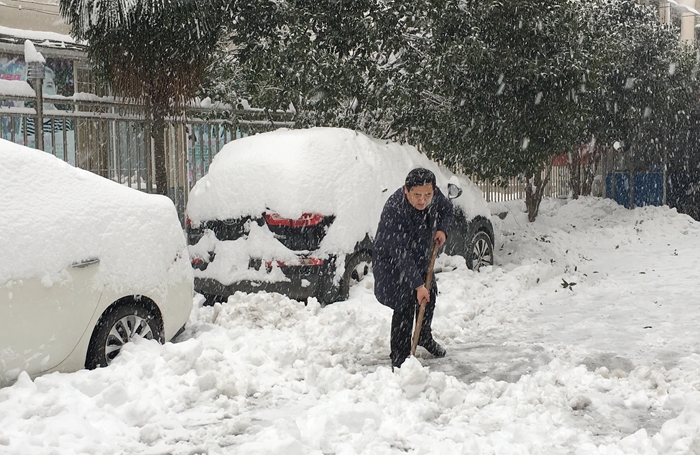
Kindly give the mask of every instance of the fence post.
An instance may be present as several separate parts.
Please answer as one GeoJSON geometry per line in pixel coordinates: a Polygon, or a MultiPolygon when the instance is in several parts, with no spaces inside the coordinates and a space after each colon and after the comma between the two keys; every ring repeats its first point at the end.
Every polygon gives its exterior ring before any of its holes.
{"type": "Polygon", "coordinates": [[[45,76],[45,64],[40,61],[30,61],[28,67],[28,78],[33,79],[36,97],[35,108],[36,113],[34,133],[35,137],[35,147],[40,150],[44,151],[43,130],[43,80],[45,76]]]}
{"type": "Polygon", "coordinates": [[[662,196],[662,205],[667,205],[667,168],[668,152],[666,147],[664,147],[663,162],[663,173],[662,177],[663,179],[662,186],[663,184],[662,191],[663,191],[662,196]]]}

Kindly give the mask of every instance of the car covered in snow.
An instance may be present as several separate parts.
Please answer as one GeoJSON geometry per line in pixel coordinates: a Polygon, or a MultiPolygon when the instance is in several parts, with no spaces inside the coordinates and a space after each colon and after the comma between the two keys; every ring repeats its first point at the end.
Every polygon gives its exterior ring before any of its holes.
{"type": "Polygon", "coordinates": [[[478,188],[466,177],[441,168],[412,146],[381,140],[347,129],[318,127],[304,130],[281,129],[235,140],[227,144],[215,157],[206,175],[196,183],[190,193],[186,210],[189,248],[195,279],[195,290],[204,295],[208,303],[224,300],[236,291],[252,292],[263,291],[278,292],[301,301],[315,296],[321,304],[347,299],[350,286],[370,271],[373,240],[384,203],[391,194],[403,185],[408,172],[415,167],[426,167],[435,173],[438,187],[446,194],[453,194],[454,217],[443,251],[451,255],[462,255],[471,269],[493,264],[494,235],[488,206],[478,188]]]}
{"type": "Polygon", "coordinates": [[[136,336],[163,342],[171,339],[181,330],[188,319],[193,305],[193,274],[189,261],[185,237],[172,202],[166,197],[142,193],[84,170],[75,168],[47,153],[0,139],[0,258],[0,386],[10,384],[24,371],[32,377],[52,371],[68,372],[108,365],[126,344],[136,336]]]}

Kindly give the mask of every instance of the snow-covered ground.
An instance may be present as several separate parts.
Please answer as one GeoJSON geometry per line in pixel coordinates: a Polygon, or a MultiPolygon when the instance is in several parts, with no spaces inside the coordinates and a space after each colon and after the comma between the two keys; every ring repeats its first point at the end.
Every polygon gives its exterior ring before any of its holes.
{"type": "Polygon", "coordinates": [[[445,359],[433,359],[422,349],[395,373],[388,360],[390,310],[377,303],[372,292],[372,276],[351,290],[351,299],[322,308],[312,300],[307,306],[276,294],[234,295],[226,304],[203,308],[198,298],[187,330],[175,343],[138,342],[128,346],[109,368],[67,374],[50,374],[32,381],[24,375],[15,385],[0,390],[0,454],[370,454],[545,454],[604,455],[700,454],[700,305],[694,291],[700,279],[700,224],[667,208],[650,207],[627,210],[608,200],[586,198],[576,201],[545,199],[536,223],[527,223],[522,200],[490,205],[494,213],[509,211],[503,221],[495,217],[497,265],[478,274],[469,271],[460,257],[442,257],[438,259],[440,296],[432,329],[449,352],[445,359]]]}

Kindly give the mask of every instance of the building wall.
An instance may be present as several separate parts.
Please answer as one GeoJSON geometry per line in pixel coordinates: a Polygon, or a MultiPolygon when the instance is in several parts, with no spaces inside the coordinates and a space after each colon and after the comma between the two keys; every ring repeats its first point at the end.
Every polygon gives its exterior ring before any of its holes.
{"type": "MultiPolygon", "coordinates": [[[[694,43],[696,40],[696,30],[695,28],[697,16],[694,12],[681,12],[681,40],[688,43],[694,43]]],[[[696,11],[697,11],[697,4],[696,0],[681,0],[677,3],[682,6],[686,6],[696,11]]]]}
{"type": "MultiPolygon", "coordinates": [[[[17,29],[39,31],[49,31],[68,35],[71,27],[65,23],[59,14],[58,0],[7,0],[0,2],[0,26],[9,27],[17,29]]],[[[700,0],[676,0],[672,2],[659,0],[659,17],[662,22],[667,23],[679,21],[681,29],[681,40],[688,42],[696,42],[696,29],[697,15],[693,12],[688,11],[683,7],[689,7],[698,12],[700,0]]],[[[649,3],[649,0],[640,0],[641,3],[649,3]]]]}
{"type": "Polygon", "coordinates": [[[47,31],[65,34],[70,33],[70,28],[62,19],[59,13],[58,0],[6,0],[0,2],[0,26],[9,27],[17,29],[39,31],[47,31]]]}
{"type": "Polygon", "coordinates": [[[680,35],[680,39],[687,43],[695,43],[697,39],[696,26],[698,19],[698,13],[699,1],[695,0],[685,0],[663,1],[659,1],[659,17],[662,22],[668,24],[672,23],[679,26],[681,31],[680,35]]]}

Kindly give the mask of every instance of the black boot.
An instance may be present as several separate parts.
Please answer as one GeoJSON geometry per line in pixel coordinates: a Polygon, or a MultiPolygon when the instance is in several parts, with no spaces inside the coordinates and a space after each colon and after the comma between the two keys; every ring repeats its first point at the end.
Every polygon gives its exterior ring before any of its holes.
{"type": "Polygon", "coordinates": [[[446,352],[445,348],[438,343],[433,339],[429,340],[431,341],[420,345],[424,348],[431,354],[435,357],[441,358],[446,356],[446,352]]]}

